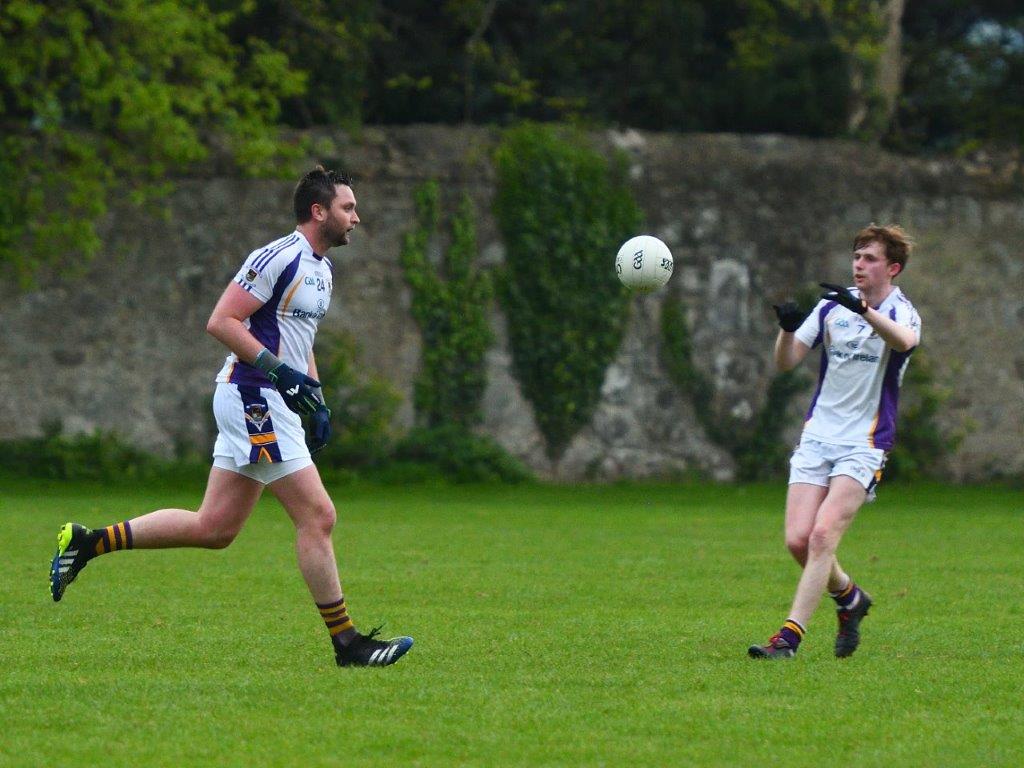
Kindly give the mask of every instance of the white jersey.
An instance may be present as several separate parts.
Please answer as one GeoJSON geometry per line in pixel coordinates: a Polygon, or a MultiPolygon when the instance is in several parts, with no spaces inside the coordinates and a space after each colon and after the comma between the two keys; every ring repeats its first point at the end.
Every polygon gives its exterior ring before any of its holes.
{"type": "MultiPolygon", "coordinates": [[[[811,348],[823,345],[818,385],[807,414],[803,434],[824,443],[891,449],[894,443],[899,388],[912,351],[921,341],[921,322],[916,310],[899,288],[894,287],[886,299],[875,309],[899,324],[913,330],[916,337],[914,348],[902,353],[891,349],[861,316],[832,301],[822,300],[795,333],[797,339],[811,348]]],[[[857,288],[850,288],[853,295],[859,295],[857,288]]]]}
{"type": "MultiPolygon", "coordinates": [[[[269,350],[289,366],[302,373],[308,373],[308,363],[319,321],[325,316],[330,304],[333,279],[333,266],[328,258],[317,255],[303,235],[296,231],[251,253],[234,278],[234,282],[265,303],[245,321],[246,328],[269,350]]],[[[231,352],[216,379],[217,383],[231,383],[243,386],[273,387],[263,372],[240,360],[231,352]]]]}

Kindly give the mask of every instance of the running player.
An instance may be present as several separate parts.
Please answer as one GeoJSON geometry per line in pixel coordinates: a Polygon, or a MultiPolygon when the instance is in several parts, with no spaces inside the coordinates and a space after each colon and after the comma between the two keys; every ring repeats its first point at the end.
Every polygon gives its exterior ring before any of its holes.
{"type": "Polygon", "coordinates": [[[859,647],[861,622],[873,601],[841,568],[836,557],[838,544],[863,502],[872,500],[887,454],[894,444],[898,392],[909,357],[920,341],[921,325],[917,312],[901,290],[891,283],[905,268],[912,244],[900,226],[869,226],[856,235],[852,263],[854,287],[822,283],[825,293],[807,318],[791,302],[774,307],[781,327],[773,355],[780,371],[790,370],[802,361],[813,346],[823,345],[818,387],[812,399],[801,439],[792,457],[786,506],[785,531],[787,548],[803,569],[788,619],[766,645],[751,645],[748,652],[752,658],[791,658],[796,654],[812,615],[826,588],[836,603],[839,626],[834,649],[836,657],[848,657],[859,647]]]}
{"type": "Polygon", "coordinates": [[[213,407],[219,430],[205,496],[197,513],[181,509],[162,509],[94,531],[75,523],[66,523],[58,533],[58,547],[50,568],[50,589],[54,601],[60,601],[69,585],[92,558],[118,550],[181,547],[222,548],[228,546],[240,531],[266,486],[276,496],[296,526],[297,563],[329,632],[338,666],[384,666],[396,662],[412,647],[412,637],[376,640],[377,629],[361,635],[350,619],[339,579],[331,536],[337,515],[310,455],[324,446],[331,435],[330,414],[321,392],[312,346],[317,327],[330,305],[334,267],[326,254],[331,247],[349,244],[351,232],[360,221],[350,178],[319,166],[301,179],[294,192],[295,231],[251,253],[218,301],[207,324],[207,331],[231,350],[216,383],[213,407]],[[311,434],[307,448],[301,417],[307,415],[311,434]]]}

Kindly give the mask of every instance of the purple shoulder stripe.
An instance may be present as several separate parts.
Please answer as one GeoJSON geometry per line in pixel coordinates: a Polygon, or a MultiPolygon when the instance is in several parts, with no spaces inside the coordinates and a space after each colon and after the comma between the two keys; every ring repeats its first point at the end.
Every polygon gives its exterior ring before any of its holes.
{"type": "Polygon", "coordinates": [[[819,310],[818,323],[818,332],[811,346],[812,349],[823,343],[823,339],[825,323],[825,318],[830,311],[837,305],[837,302],[828,302],[819,310]]]}
{"type": "Polygon", "coordinates": [[[293,234],[266,247],[253,261],[252,268],[260,272],[266,267],[275,256],[298,241],[298,234],[293,234]]]}

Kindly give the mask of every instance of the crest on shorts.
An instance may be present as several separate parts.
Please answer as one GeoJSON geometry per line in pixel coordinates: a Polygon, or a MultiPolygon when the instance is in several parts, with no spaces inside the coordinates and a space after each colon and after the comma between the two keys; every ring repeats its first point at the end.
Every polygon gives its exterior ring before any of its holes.
{"type": "Polygon", "coordinates": [[[250,268],[245,275],[244,279],[248,282],[253,282],[258,276],[258,272],[254,269],[250,268]]]}
{"type": "Polygon", "coordinates": [[[264,426],[270,419],[268,407],[261,403],[252,403],[245,406],[245,417],[248,423],[252,425],[257,431],[262,431],[264,426]]]}

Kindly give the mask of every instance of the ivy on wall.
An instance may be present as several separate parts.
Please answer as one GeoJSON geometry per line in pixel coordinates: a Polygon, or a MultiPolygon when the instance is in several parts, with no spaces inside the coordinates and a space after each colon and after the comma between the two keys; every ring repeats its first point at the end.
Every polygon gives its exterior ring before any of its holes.
{"type": "Polygon", "coordinates": [[[507,131],[496,153],[498,188],[494,208],[506,248],[506,267],[500,287],[500,297],[507,314],[514,373],[532,406],[550,458],[558,459],[575,433],[589,422],[598,401],[605,372],[621,342],[628,313],[628,295],[616,279],[612,265],[617,246],[638,230],[640,211],[622,178],[621,167],[613,167],[604,156],[592,149],[580,134],[565,134],[549,126],[527,124],[507,131]]]}
{"type": "Polygon", "coordinates": [[[949,431],[940,424],[939,415],[952,394],[950,390],[939,385],[935,379],[934,366],[926,352],[915,350],[906,370],[901,394],[895,446],[888,456],[885,471],[886,479],[910,480],[924,478],[945,479],[950,458],[963,440],[963,431],[949,431]]]}
{"type": "Polygon", "coordinates": [[[457,212],[450,220],[450,242],[438,267],[432,263],[429,254],[430,244],[438,242],[441,219],[439,185],[435,180],[421,185],[414,193],[417,224],[404,238],[399,259],[412,292],[412,314],[422,333],[422,366],[414,384],[414,402],[418,423],[428,428],[450,425],[468,428],[481,422],[481,401],[486,385],[485,356],[494,339],[486,314],[493,290],[489,276],[474,268],[473,261],[477,253],[473,206],[468,196],[464,196],[457,212]]]}
{"type": "Polygon", "coordinates": [[[392,423],[402,399],[400,394],[382,378],[357,375],[358,345],[351,334],[322,328],[318,333],[316,352],[317,369],[325,388],[324,393],[328,405],[332,410],[333,433],[331,441],[316,457],[318,465],[336,468],[360,468],[374,465],[386,460],[392,450],[395,437],[392,432],[392,423]]]}
{"type": "Polygon", "coordinates": [[[793,397],[805,389],[807,378],[796,370],[778,374],[771,379],[764,404],[749,423],[726,414],[717,413],[711,405],[715,395],[713,383],[694,365],[692,342],[683,302],[669,294],[663,305],[661,316],[661,362],[677,389],[692,402],[696,418],[712,441],[729,452],[736,462],[738,480],[767,479],[783,472],[790,448],[782,442],[782,434],[787,425],[787,417],[793,397]]]}

